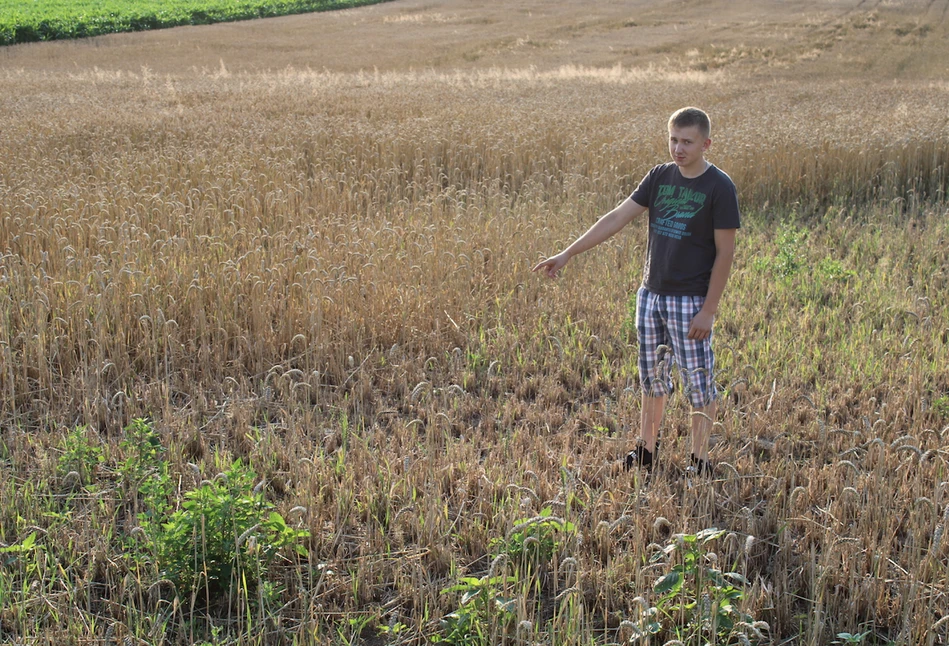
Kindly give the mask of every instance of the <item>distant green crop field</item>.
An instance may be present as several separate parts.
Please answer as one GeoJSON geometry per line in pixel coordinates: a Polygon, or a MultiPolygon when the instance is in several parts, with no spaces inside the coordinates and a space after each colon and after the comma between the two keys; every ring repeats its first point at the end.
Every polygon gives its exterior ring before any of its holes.
{"type": "Polygon", "coordinates": [[[0,0],[0,45],[37,41],[86,37],[109,33],[155,29],[183,25],[195,25],[345,8],[381,2],[385,0],[0,0]]]}

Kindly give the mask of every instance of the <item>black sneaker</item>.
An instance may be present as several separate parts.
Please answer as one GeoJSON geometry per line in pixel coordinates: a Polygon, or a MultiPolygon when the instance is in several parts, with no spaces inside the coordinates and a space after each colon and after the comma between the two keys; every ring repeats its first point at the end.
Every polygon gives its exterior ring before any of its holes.
{"type": "Polygon", "coordinates": [[[693,453],[691,456],[691,465],[687,470],[690,475],[696,475],[710,477],[713,475],[714,468],[712,464],[709,460],[697,458],[693,453]]]}
{"type": "Polygon", "coordinates": [[[637,468],[642,468],[651,473],[654,464],[658,458],[659,441],[657,440],[653,452],[646,450],[643,441],[640,439],[635,449],[626,455],[625,466],[628,471],[637,468]]]}

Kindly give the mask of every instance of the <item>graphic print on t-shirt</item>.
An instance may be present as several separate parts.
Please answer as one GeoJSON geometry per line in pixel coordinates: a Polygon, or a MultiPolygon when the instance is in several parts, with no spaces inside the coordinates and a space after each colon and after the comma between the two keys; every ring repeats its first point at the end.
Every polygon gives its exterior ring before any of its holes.
{"type": "Polygon", "coordinates": [[[660,235],[680,240],[684,237],[691,236],[691,232],[687,231],[688,223],[705,204],[707,195],[687,187],[663,184],[658,187],[658,193],[654,206],[661,215],[654,222],[655,232],[660,235]]]}

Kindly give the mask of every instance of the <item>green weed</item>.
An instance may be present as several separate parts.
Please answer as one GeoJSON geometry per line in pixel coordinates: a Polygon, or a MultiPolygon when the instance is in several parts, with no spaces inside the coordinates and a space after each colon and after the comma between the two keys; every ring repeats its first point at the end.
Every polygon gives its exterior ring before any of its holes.
{"type": "Polygon", "coordinates": [[[67,480],[70,473],[79,474],[79,484],[85,485],[91,482],[95,469],[103,460],[103,448],[95,443],[87,426],[77,426],[63,437],[62,451],[57,463],[57,475],[63,480],[67,480]]]}
{"type": "Polygon", "coordinates": [[[759,271],[771,274],[784,281],[788,281],[793,277],[799,274],[807,265],[805,247],[808,236],[808,231],[789,222],[784,222],[778,228],[775,240],[776,252],[774,256],[755,258],[754,267],[759,271]]]}
{"type": "Polygon", "coordinates": [[[932,409],[934,413],[942,419],[949,419],[949,395],[943,395],[936,398],[932,401],[932,409]]]}
{"type": "Polygon", "coordinates": [[[267,568],[283,548],[290,548],[303,557],[307,552],[299,542],[310,533],[289,526],[284,519],[264,497],[260,487],[255,487],[255,473],[238,460],[226,471],[187,494],[181,508],[172,513],[165,522],[148,526],[161,577],[174,583],[179,594],[205,593],[210,601],[231,592],[239,585],[242,589],[255,590],[267,573],[267,568]]]}
{"type": "Polygon", "coordinates": [[[744,587],[748,583],[744,576],[735,571],[724,571],[718,567],[718,558],[711,550],[712,544],[726,534],[725,530],[711,528],[692,534],[675,535],[663,550],[652,558],[652,563],[660,563],[665,559],[676,564],[655,583],[653,591],[659,596],[655,606],[647,609],[634,628],[632,642],[647,642],[653,636],[667,634],[684,643],[712,643],[729,644],[746,642],[751,639],[763,640],[767,625],[754,619],[737,606],[745,598],[744,587]]]}
{"type": "Polygon", "coordinates": [[[504,539],[496,538],[490,542],[495,555],[505,555],[517,568],[534,568],[549,563],[561,543],[559,535],[575,531],[575,524],[553,516],[551,508],[546,506],[535,518],[515,520],[514,527],[504,539]]]}
{"type": "Polygon", "coordinates": [[[443,590],[441,594],[462,593],[458,609],[445,616],[440,622],[442,643],[460,646],[485,646],[496,643],[497,632],[514,622],[516,616],[517,598],[506,593],[509,585],[516,582],[516,577],[489,573],[482,577],[463,577],[460,582],[443,590]]]}
{"type": "Polygon", "coordinates": [[[760,256],[753,260],[752,265],[756,271],[776,279],[778,283],[789,290],[803,301],[816,301],[826,303],[837,290],[837,285],[855,276],[856,272],[846,267],[842,261],[825,255],[816,260],[812,259],[808,252],[815,247],[808,230],[791,222],[784,222],[778,227],[775,239],[776,252],[772,255],[760,256]]]}

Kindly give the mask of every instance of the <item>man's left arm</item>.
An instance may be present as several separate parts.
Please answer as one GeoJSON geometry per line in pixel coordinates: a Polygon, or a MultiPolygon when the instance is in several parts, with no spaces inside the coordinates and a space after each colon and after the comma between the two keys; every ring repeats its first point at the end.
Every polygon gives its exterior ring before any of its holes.
{"type": "Polygon", "coordinates": [[[718,306],[729,276],[735,253],[735,242],[737,229],[714,229],[714,240],[716,248],[716,257],[712,268],[709,286],[702,309],[692,320],[688,334],[688,339],[701,340],[708,338],[711,332],[718,306]]]}

